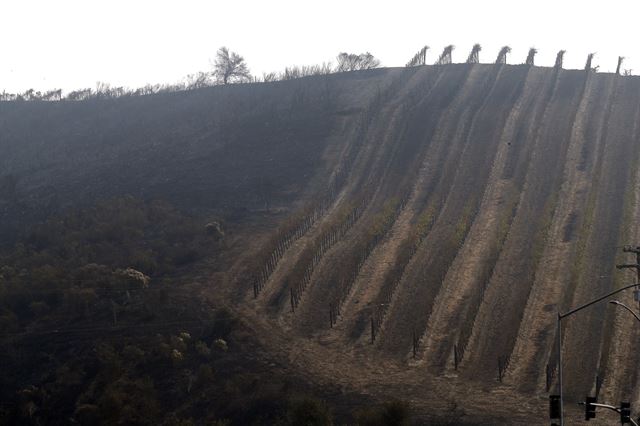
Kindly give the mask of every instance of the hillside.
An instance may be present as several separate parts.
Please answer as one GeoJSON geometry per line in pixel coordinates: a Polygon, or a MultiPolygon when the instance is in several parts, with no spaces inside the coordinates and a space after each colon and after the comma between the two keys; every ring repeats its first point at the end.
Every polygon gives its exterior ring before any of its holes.
{"type": "MultiPolygon", "coordinates": [[[[634,220],[640,215],[639,145],[640,81],[637,77],[521,65],[456,64],[366,71],[305,78],[285,82],[216,87],[188,92],[76,102],[0,102],[0,237],[9,245],[29,226],[71,207],[128,194],[144,200],[164,199],[195,216],[222,218],[234,243],[213,275],[207,275],[206,263],[198,267],[196,296],[236,313],[265,351],[295,376],[380,400],[395,398],[407,400],[418,418],[451,414],[490,423],[545,424],[547,391],[555,389],[555,315],[634,279],[632,272],[616,271],[614,265],[627,260],[618,247],[640,242],[640,229],[634,220]]],[[[564,331],[565,393],[571,403],[599,390],[602,401],[632,400],[632,412],[640,408],[636,353],[632,344],[639,336],[631,315],[602,303],[568,320],[564,331]]],[[[633,304],[630,291],[619,298],[633,304]]]]}

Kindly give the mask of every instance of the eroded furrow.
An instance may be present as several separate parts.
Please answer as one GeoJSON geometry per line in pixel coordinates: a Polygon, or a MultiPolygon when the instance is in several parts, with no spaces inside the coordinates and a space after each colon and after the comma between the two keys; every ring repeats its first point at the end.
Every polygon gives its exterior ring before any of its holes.
{"type": "MultiPolygon", "coordinates": [[[[477,165],[492,161],[495,151],[490,147],[496,145],[495,139],[485,146],[481,129],[488,124],[484,122],[483,114],[490,102],[503,96],[507,98],[519,97],[528,68],[514,68],[504,72],[503,68],[497,66],[488,70],[483,83],[462,94],[461,101],[466,107],[458,117],[448,117],[451,121],[442,124],[450,133],[444,132],[439,135],[449,152],[432,194],[428,198],[427,205],[440,211],[433,231],[426,236],[399,287],[397,297],[394,296],[381,330],[380,348],[397,356],[403,356],[415,346],[415,336],[423,333],[433,301],[450,261],[464,239],[472,216],[477,208],[481,197],[474,195],[461,196],[463,192],[477,185],[482,189],[490,167],[485,167],[482,173],[472,178],[472,164],[477,165]]],[[[506,115],[497,120],[506,120],[506,115]]]]}
{"type": "Polygon", "coordinates": [[[553,217],[543,254],[535,275],[534,284],[529,297],[507,373],[508,380],[526,382],[527,389],[531,391],[545,391],[553,376],[553,366],[546,364],[555,334],[554,321],[561,296],[563,285],[569,278],[569,267],[576,242],[575,229],[581,218],[580,214],[586,203],[592,169],[594,162],[585,163],[583,153],[587,151],[599,153],[606,108],[602,108],[602,101],[607,105],[610,101],[611,83],[601,79],[595,79],[590,75],[573,126],[564,172],[563,181],[556,210],[553,217]]]}
{"type": "MultiPolygon", "coordinates": [[[[634,146],[627,142],[633,131],[635,118],[620,111],[637,110],[637,94],[629,91],[617,76],[612,76],[616,82],[610,113],[604,129],[605,147],[602,157],[602,172],[596,175],[598,179],[594,182],[593,221],[590,228],[582,230],[586,244],[579,254],[579,262],[572,278],[576,283],[571,305],[579,304],[611,289],[619,281],[614,278],[615,271],[614,266],[618,251],[616,248],[623,217],[622,213],[634,146]]],[[[611,343],[609,331],[614,314],[605,303],[581,312],[567,322],[563,349],[567,374],[571,379],[566,386],[566,392],[569,398],[576,398],[592,391],[595,386],[595,375],[603,376],[606,361],[611,343]],[[592,349],[588,352],[575,350],[587,343],[592,349]]]]}
{"type": "Polygon", "coordinates": [[[504,243],[481,305],[475,320],[463,363],[467,374],[485,380],[490,380],[501,375],[505,370],[516,339],[519,326],[533,282],[536,267],[540,261],[556,204],[573,124],[584,91],[587,73],[581,73],[582,78],[575,78],[574,71],[560,70],[554,95],[542,121],[542,127],[535,140],[526,142],[535,145],[529,164],[525,183],[509,233],[504,243]]]}
{"type": "Polygon", "coordinates": [[[455,363],[462,360],[466,338],[463,332],[469,329],[471,325],[467,318],[475,314],[474,308],[479,302],[485,282],[489,278],[502,242],[506,236],[512,214],[514,196],[519,192],[512,181],[503,177],[505,168],[511,155],[516,155],[520,152],[510,148],[517,142],[516,137],[525,119],[535,114],[535,109],[547,101],[549,89],[540,91],[540,87],[553,86],[553,82],[547,74],[532,68],[527,75],[522,95],[511,111],[500,136],[495,136],[500,140],[485,193],[477,215],[466,239],[447,274],[441,290],[434,303],[434,308],[423,339],[422,349],[418,353],[418,358],[426,362],[430,370],[436,374],[447,366],[455,369],[455,363]],[[450,359],[455,345],[456,360],[450,359]]]}

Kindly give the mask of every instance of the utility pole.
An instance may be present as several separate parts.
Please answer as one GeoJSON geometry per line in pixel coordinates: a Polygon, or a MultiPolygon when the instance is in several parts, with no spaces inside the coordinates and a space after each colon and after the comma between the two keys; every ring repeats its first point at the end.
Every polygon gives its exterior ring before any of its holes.
{"type": "MultiPolygon", "coordinates": [[[[622,250],[626,253],[636,253],[636,264],[628,264],[616,265],[616,269],[632,268],[636,268],[637,276],[635,283],[612,291],[599,297],[563,313],[558,309],[556,326],[557,325],[556,337],[557,339],[557,359],[558,375],[560,415],[560,426],[564,426],[564,412],[563,407],[564,403],[563,384],[562,353],[562,320],[584,309],[611,297],[616,294],[628,289],[634,288],[634,296],[636,301],[640,301],[640,246],[633,247],[631,246],[625,246],[622,250]]],[[[558,56],[561,57],[562,50],[558,56]]]]}
{"type": "MultiPolygon", "coordinates": [[[[636,264],[624,264],[616,265],[616,269],[625,269],[632,268],[636,269],[636,282],[640,284],[640,246],[632,247],[634,246],[626,246],[623,248],[623,252],[628,253],[632,253],[636,255],[636,264]]],[[[640,290],[634,290],[634,300],[639,303],[638,307],[640,312],[640,290]]]]}

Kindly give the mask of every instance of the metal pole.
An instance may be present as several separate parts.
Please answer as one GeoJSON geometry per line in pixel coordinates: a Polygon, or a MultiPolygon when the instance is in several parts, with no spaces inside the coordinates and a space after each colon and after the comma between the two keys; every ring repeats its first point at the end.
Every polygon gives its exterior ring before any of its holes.
{"type": "Polygon", "coordinates": [[[558,374],[559,380],[560,408],[560,426],[564,426],[563,403],[563,383],[562,360],[562,346],[561,325],[562,315],[558,311],[557,324],[557,343],[558,345],[557,352],[558,374]]]}
{"type": "Polygon", "coordinates": [[[558,310],[557,325],[557,340],[558,350],[557,354],[558,374],[558,379],[560,398],[560,426],[564,426],[563,403],[563,390],[562,357],[562,339],[561,320],[579,311],[588,307],[624,290],[635,287],[637,288],[640,284],[640,283],[635,283],[613,291],[573,309],[563,314],[558,310]]]}

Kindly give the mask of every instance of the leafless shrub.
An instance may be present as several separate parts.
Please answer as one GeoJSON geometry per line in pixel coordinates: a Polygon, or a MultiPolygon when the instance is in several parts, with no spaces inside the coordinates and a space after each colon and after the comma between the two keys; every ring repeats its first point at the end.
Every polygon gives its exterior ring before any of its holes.
{"type": "Polygon", "coordinates": [[[498,64],[506,64],[506,58],[507,54],[511,52],[511,48],[508,46],[503,46],[499,52],[495,63],[498,64]]]}
{"type": "Polygon", "coordinates": [[[590,53],[587,58],[587,60],[585,66],[585,71],[593,71],[592,64],[593,59],[595,55],[595,53],[590,53]]]}
{"type": "Polygon", "coordinates": [[[534,64],[534,60],[535,56],[537,53],[537,49],[532,47],[531,49],[530,47],[525,63],[526,65],[533,66],[534,64]]]}
{"type": "Polygon", "coordinates": [[[426,63],[426,54],[429,48],[430,47],[426,45],[416,53],[406,65],[406,67],[409,67],[421,65],[425,65],[426,63]]]}
{"type": "Polygon", "coordinates": [[[560,50],[557,54],[554,66],[554,68],[561,69],[563,65],[563,59],[566,52],[566,50],[560,50]]]}
{"type": "Polygon", "coordinates": [[[623,61],[624,61],[625,57],[619,55],[617,64],[616,73],[618,75],[620,75],[620,72],[623,61]]]}
{"type": "Polygon", "coordinates": [[[479,63],[479,53],[481,50],[481,45],[477,43],[475,43],[467,59],[467,63],[472,64],[474,64],[479,63]]]}
{"type": "Polygon", "coordinates": [[[447,45],[443,50],[437,62],[437,65],[442,65],[451,64],[452,62],[452,51],[454,50],[455,46],[451,45],[447,45]]]}
{"type": "Polygon", "coordinates": [[[195,74],[189,74],[186,78],[186,87],[188,90],[192,90],[210,86],[213,84],[212,77],[211,73],[205,72],[199,72],[195,74]]]}
{"type": "Polygon", "coordinates": [[[360,54],[355,54],[343,52],[337,56],[337,72],[341,72],[370,69],[376,68],[380,65],[380,61],[371,54],[372,53],[367,52],[360,54]]]}

